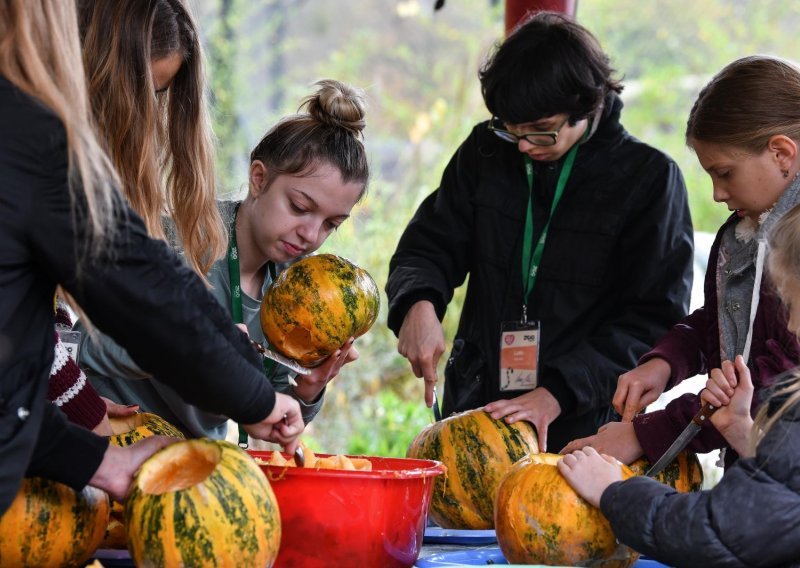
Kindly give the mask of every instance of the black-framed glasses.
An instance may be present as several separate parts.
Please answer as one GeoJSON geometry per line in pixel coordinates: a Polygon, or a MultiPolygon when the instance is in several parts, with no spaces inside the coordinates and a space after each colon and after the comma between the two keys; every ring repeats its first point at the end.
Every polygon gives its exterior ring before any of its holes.
{"type": "Polygon", "coordinates": [[[552,146],[556,144],[559,132],[568,121],[569,116],[553,131],[534,132],[517,135],[505,129],[505,124],[496,117],[493,117],[488,125],[489,130],[503,140],[517,145],[522,139],[533,145],[540,146],[552,146]]]}

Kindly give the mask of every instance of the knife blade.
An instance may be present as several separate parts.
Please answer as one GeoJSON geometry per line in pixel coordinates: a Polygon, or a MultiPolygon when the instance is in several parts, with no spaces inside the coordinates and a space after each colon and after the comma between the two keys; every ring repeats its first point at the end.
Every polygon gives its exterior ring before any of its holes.
{"type": "Polygon", "coordinates": [[[434,384],[433,391],[433,403],[432,407],[435,421],[441,421],[442,418],[438,400],[437,391],[434,384]]]}
{"type": "Polygon", "coordinates": [[[261,355],[285,366],[298,374],[307,375],[311,373],[311,369],[303,367],[295,361],[277,353],[267,348],[259,342],[251,339],[252,344],[261,355]]]}
{"type": "Polygon", "coordinates": [[[677,456],[690,442],[700,430],[703,425],[718,408],[706,403],[701,408],[682,432],[650,469],[646,472],[645,476],[652,477],[658,474],[674,460],[677,456]]]}

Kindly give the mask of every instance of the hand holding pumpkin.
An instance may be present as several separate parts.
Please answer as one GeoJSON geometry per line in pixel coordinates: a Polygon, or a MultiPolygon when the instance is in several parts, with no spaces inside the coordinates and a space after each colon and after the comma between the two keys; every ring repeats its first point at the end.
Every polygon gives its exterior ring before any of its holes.
{"type": "Polygon", "coordinates": [[[648,405],[656,401],[663,392],[671,375],[671,367],[664,359],[655,358],[647,361],[619,377],[616,391],[612,400],[612,404],[617,412],[621,415],[623,422],[629,422],[648,405]]]}
{"type": "Polygon", "coordinates": [[[721,368],[713,369],[710,373],[705,387],[700,394],[703,403],[708,403],[720,409],[711,416],[711,422],[724,437],[737,453],[744,457],[752,453],[749,448],[749,439],[753,423],[750,411],[754,388],[751,380],[750,372],[741,355],[738,355],[733,363],[727,360],[722,362],[721,368]]]}
{"type": "Polygon", "coordinates": [[[484,409],[494,420],[505,418],[506,423],[511,424],[521,420],[526,420],[534,425],[536,429],[541,452],[547,452],[547,436],[549,424],[553,422],[561,413],[560,405],[553,395],[545,388],[540,387],[510,400],[497,400],[486,405],[484,409]]]}
{"type": "Polygon", "coordinates": [[[611,422],[602,426],[594,436],[574,440],[565,446],[560,453],[565,454],[582,449],[588,446],[593,448],[597,451],[612,456],[625,464],[630,464],[643,455],[643,450],[636,436],[632,422],[611,422]]]}
{"type": "Polygon", "coordinates": [[[102,461],[92,477],[87,484],[104,490],[115,500],[121,503],[125,501],[134,475],[141,465],[145,461],[154,453],[162,448],[179,440],[175,438],[163,436],[151,436],[129,446],[121,447],[111,444],[107,448],[102,461]]]}
{"type": "Polygon", "coordinates": [[[605,454],[601,455],[591,447],[586,447],[568,454],[558,461],[557,466],[558,470],[574,490],[589,503],[598,508],[603,493],[608,486],[615,482],[623,479],[619,461],[612,457],[605,454]]]}
{"type": "Polygon", "coordinates": [[[289,396],[281,393],[276,393],[275,405],[269,415],[260,422],[252,424],[242,425],[251,437],[276,443],[284,447],[286,453],[294,453],[299,443],[299,437],[305,427],[301,414],[298,402],[289,396]]]}
{"type": "Polygon", "coordinates": [[[333,353],[318,366],[312,369],[311,374],[296,377],[297,386],[293,388],[295,395],[307,403],[316,401],[327,384],[336,377],[343,366],[359,358],[359,353],[354,344],[355,338],[351,337],[340,349],[333,353]]]}
{"type": "Polygon", "coordinates": [[[103,396],[99,397],[106,403],[106,413],[101,421],[92,431],[97,434],[103,436],[111,436],[115,433],[109,418],[124,418],[136,414],[139,409],[139,405],[135,404],[131,405],[121,405],[103,396]]]}
{"type": "Polygon", "coordinates": [[[413,373],[416,377],[425,379],[425,402],[428,407],[433,406],[433,391],[437,381],[437,374],[436,370],[438,362],[445,349],[444,332],[433,305],[430,301],[424,300],[412,305],[405,317],[398,335],[398,352],[410,361],[413,373]]]}

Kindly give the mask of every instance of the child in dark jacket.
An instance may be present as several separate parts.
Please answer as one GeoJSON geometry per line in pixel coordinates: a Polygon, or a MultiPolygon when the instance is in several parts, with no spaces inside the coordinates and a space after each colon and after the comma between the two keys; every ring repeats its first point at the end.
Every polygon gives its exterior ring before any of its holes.
{"type": "MultiPolygon", "coordinates": [[[[567,455],[558,463],[559,470],[578,493],[603,511],[620,541],[662,562],[678,566],[785,566],[800,560],[800,526],[797,513],[800,501],[800,368],[788,373],[788,378],[777,381],[755,419],[751,419],[750,408],[754,390],[750,371],[740,354],[734,361],[724,361],[719,369],[713,369],[701,395],[702,401],[720,409],[711,416],[712,423],[740,457],[714,489],[684,495],[649,478],[637,477],[621,482],[619,467],[610,466],[616,460],[587,447],[567,455]]],[[[779,295],[789,309],[788,329],[800,335],[800,209],[798,205],[777,223],[768,239],[767,272],[779,295]]]]}

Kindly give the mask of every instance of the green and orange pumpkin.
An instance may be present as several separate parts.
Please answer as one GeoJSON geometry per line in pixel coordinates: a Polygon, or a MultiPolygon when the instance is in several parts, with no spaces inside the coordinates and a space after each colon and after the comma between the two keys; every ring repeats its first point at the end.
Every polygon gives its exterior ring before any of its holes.
{"type": "MultiPolygon", "coordinates": [[[[173,425],[159,416],[151,413],[138,413],[124,417],[110,417],[109,421],[113,434],[109,439],[110,443],[122,447],[131,445],[151,436],[160,435],[184,439],[184,435],[173,425]]],[[[124,525],[124,505],[112,499],[110,517],[107,529],[101,547],[108,549],[127,549],[127,537],[124,525]]]]}
{"type": "Polygon", "coordinates": [[[494,501],[497,488],[503,476],[516,461],[531,453],[538,453],[538,442],[534,428],[529,422],[521,421],[510,425],[502,420],[495,420],[483,410],[470,410],[434,423],[418,434],[409,447],[407,456],[411,458],[436,460],[441,462],[448,468],[445,475],[436,477],[429,515],[440,527],[454,529],[491,529],[494,525],[494,501]]]}
{"type": "Polygon", "coordinates": [[[273,565],[280,545],[281,527],[277,501],[267,478],[253,459],[241,449],[229,442],[206,439],[195,439],[175,443],[158,451],[143,464],[134,479],[125,507],[125,525],[128,536],[128,548],[136,566],[193,566],[268,567],[273,565]]]}
{"type": "Polygon", "coordinates": [[[82,566],[98,548],[104,536],[109,517],[109,497],[103,490],[87,486],[81,491],[75,491],[63,484],[41,478],[26,478],[8,510],[0,518],[0,566],[45,568],[68,566],[82,566]]]}
{"type": "MultiPolygon", "coordinates": [[[[668,485],[680,492],[691,492],[701,490],[703,482],[703,472],[701,464],[696,454],[685,449],[665,468],[653,477],[657,480],[668,485]]],[[[635,475],[645,475],[652,465],[646,457],[642,457],[629,465],[635,475]]]]}
{"type": "Polygon", "coordinates": [[[131,445],[145,438],[157,435],[181,438],[185,437],[182,432],[173,425],[159,416],[149,413],[137,413],[132,415],[123,417],[110,417],[109,421],[113,434],[109,440],[111,444],[122,447],[131,445]]]}
{"type": "MultiPolygon", "coordinates": [[[[625,568],[633,565],[639,556],[633,550],[618,545],[610,525],[601,511],[587,502],[574,491],[557,469],[556,464],[562,456],[554,454],[528,455],[515,464],[503,478],[498,488],[495,507],[495,528],[499,546],[509,564],[536,564],[625,568]]],[[[627,466],[620,464],[624,480],[635,474],[627,466]]]]}
{"type": "Polygon", "coordinates": [[[338,349],[351,337],[358,337],[368,331],[378,316],[380,301],[378,286],[367,272],[346,259],[332,254],[317,254],[300,260],[281,272],[266,292],[261,302],[260,315],[261,326],[271,348],[307,367],[313,367],[338,349]]]}

